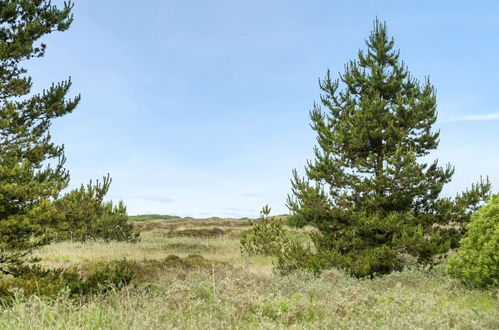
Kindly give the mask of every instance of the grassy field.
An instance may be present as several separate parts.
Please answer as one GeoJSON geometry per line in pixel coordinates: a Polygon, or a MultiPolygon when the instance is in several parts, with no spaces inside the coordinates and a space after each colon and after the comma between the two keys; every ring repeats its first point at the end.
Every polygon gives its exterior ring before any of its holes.
{"type": "Polygon", "coordinates": [[[338,270],[330,270],[318,278],[304,271],[283,277],[274,275],[271,257],[245,257],[240,254],[238,235],[249,226],[247,221],[214,218],[210,219],[178,219],[135,221],[143,231],[140,243],[63,242],[47,246],[38,252],[45,267],[66,267],[98,261],[119,260],[125,258],[146,264],[155,261],[155,267],[148,270],[140,282],[133,283],[124,289],[92,297],[86,301],[70,300],[63,293],[56,301],[34,297],[26,298],[20,293],[12,306],[4,307],[0,314],[0,329],[37,329],[41,328],[60,329],[76,328],[83,329],[206,329],[235,328],[248,329],[261,328],[368,329],[372,328],[413,329],[455,328],[460,329],[499,329],[499,303],[497,290],[482,291],[468,289],[444,274],[441,267],[430,271],[412,269],[378,278],[361,280],[352,278],[338,270]],[[180,256],[185,263],[171,262],[171,255],[180,256]],[[202,257],[188,257],[195,254],[202,257]]]}

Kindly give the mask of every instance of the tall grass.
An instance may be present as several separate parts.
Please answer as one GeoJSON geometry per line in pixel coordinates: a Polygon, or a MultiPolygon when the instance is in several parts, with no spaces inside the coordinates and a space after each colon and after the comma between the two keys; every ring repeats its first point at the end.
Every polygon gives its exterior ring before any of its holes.
{"type": "Polygon", "coordinates": [[[152,280],[82,301],[68,299],[63,293],[55,300],[17,295],[12,306],[5,306],[0,313],[0,328],[4,329],[69,329],[223,329],[230,328],[253,329],[257,328],[270,329],[290,328],[294,329],[366,329],[379,328],[402,329],[414,328],[427,329],[499,329],[499,303],[497,290],[471,290],[445,275],[441,267],[430,270],[410,269],[379,278],[359,280],[335,269],[316,277],[306,272],[297,272],[284,277],[272,275],[272,257],[241,257],[237,238],[227,235],[214,238],[172,237],[171,230],[156,229],[144,233],[141,242],[135,244],[91,242],[85,243],[62,242],[47,247],[38,252],[46,266],[51,266],[82,262],[86,260],[143,259],[159,259],[171,254],[182,256],[196,253],[213,262],[197,269],[160,269],[152,280]]]}
{"type": "Polygon", "coordinates": [[[441,274],[414,270],[394,274],[374,280],[357,280],[337,271],[330,271],[317,278],[307,273],[296,273],[285,277],[267,278],[248,273],[241,269],[230,269],[222,270],[214,268],[213,272],[209,270],[194,272],[184,278],[171,281],[146,284],[140,287],[95,297],[88,303],[73,302],[62,296],[53,302],[33,297],[27,298],[18,297],[14,305],[0,312],[0,328],[79,328],[86,329],[107,328],[120,329],[179,328],[349,328],[361,329],[378,328],[406,329],[411,328],[423,328],[496,329],[499,325],[499,305],[493,292],[467,290],[441,274]]]}

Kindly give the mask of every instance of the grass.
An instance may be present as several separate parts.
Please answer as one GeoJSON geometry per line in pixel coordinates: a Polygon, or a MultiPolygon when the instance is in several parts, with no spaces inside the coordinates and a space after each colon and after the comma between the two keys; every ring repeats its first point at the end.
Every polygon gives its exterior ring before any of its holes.
{"type": "Polygon", "coordinates": [[[47,246],[38,252],[46,267],[68,267],[75,264],[122,259],[137,260],[147,266],[145,280],[120,290],[96,296],[85,302],[67,299],[63,294],[55,300],[17,295],[14,304],[0,311],[0,328],[101,329],[221,329],[229,328],[252,329],[305,329],[370,329],[375,328],[398,329],[414,328],[425,329],[499,329],[499,292],[495,290],[471,290],[445,275],[441,266],[431,270],[411,269],[372,279],[355,279],[338,270],[331,270],[317,277],[305,272],[298,272],[284,277],[273,275],[271,257],[245,257],[240,255],[237,233],[246,229],[247,223],[240,220],[212,219],[173,219],[160,222],[143,232],[141,241],[136,244],[91,242],[84,243],[62,242],[47,246]],[[224,232],[214,236],[196,235],[217,227],[224,232]],[[200,267],[185,267],[190,262],[200,267]],[[197,253],[204,258],[188,257],[197,253]],[[175,259],[169,255],[176,255],[184,259],[175,259]],[[184,235],[186,230],[195,235],[184,235]]]}

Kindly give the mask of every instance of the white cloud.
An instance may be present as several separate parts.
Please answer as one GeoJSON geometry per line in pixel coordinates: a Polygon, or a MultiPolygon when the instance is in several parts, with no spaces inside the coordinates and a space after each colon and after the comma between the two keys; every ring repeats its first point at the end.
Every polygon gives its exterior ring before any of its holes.
{"type": "Polygon", "coordinates": [[[176,201],[172,198],[166,197],[153,196],[141,195],[142,196],[137,196],[139,199],[147,201],[158,202],[162,204],[170,204],[175,202],[176,201]]]}
{"type": "Polygon", "coordinates": [[[497,113],[482,114],[474,115],[468,115],[455,117],[451,119],[442,121],[441,123],[459,122],[464,121],[484,121],[495,120],[499,120],[499,112],[495,112],[497,113]]]}
{"type": "Polygon", "coordinates": [[[255,193],[245,193],[241,194],[241,197],[256,198],[260,198],[265,197],[261,194],[255,193]]]}

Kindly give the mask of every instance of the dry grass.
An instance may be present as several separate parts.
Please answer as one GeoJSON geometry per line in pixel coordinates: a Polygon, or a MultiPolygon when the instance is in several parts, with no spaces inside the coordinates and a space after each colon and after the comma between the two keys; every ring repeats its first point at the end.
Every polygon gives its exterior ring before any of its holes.
{"type": "MultiPolygon", "coordinates": [[[[240,232],[248,228],[249,221],[212,218],[210,219],[190,219],[160,220],[147,221],[151,226],[146,230],[142,232],[140,242],[134,243],[113,242],[107,243],[101,241],[79,242],[72,242],[68,241],[56,243],[43,248],[38,252],[43,264],[49,267],[67,267],[72,264],[83,262],[89,260],[113,260],[126,258],[132,260],[155,259],[161,259],[173,254],[183,257],[193,254],[199,254],[210,260],[230,263],[236,266],[242,266],[250,272],[269,276],[272,275],[272,260],[268,257],[249,257],[241,255],[240,250],[238,236],[240,232]],[[185,237],[183,233],[187,230],[192,231],[199,230],[201,233],[207,229],[222,228],[225,234],[212,237],[207,237],[202,234],[198,237],[192,236],[185,237]],[[180,233],[180,237],[175,236],[175,232],[180,233]]],[[[142,227],[145,222],[137,224],[142,227]]]]}
{"type": "Polygon", "coordinates": [[[0,314],[0,328],[101,329],[213,329],[232,328],[251,329],[310,328],[367,329],[376,328],[399,329],[452,329],[499,329],[499,312],[498,291],[470,290],[444,275],[440,268],[432,271],[410,270],[371,280],[354,279],[339,271],[332,270],[317,278],[303,271],[284,277],[274,276],[272,272],[272,259],[267,257],[244,257],[240,255],[238,239],[232,234],[245,229],[247,222],[239,220],[228,221],[226,226],[218,219],[193,220],[178,219],[158,222],[143,233],[141,242],[135,244],[91,242],[84,243],[62,242],[48,246],[38,252],[46,266],[65,266],[90,260],[111,260],[124,258],[138,260],[151,259],[160,260],[172,254],[180,256],[199,254],[210,261],[221,261],[224,266],[214,263],[210,267],[188,270],[163,270],[154,276],[155,280],[101,296],[96,296],[86,303],[71,301],[63,295],[55,301],[19,296],[13,306],[4,309],[0,314]],[[217,227],[223,229],[226,234],[215,237],[176,237],[172,231],[197,230],[217,227]]]}

